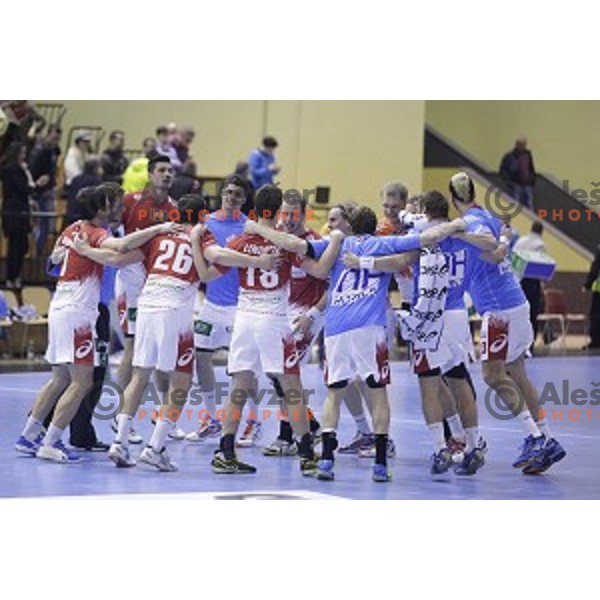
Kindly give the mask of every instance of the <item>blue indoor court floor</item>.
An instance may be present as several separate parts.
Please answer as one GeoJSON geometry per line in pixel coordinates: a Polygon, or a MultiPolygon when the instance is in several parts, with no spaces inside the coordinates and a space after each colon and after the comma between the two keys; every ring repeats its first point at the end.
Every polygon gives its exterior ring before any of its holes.
{"type": "MultiPolygon", "coordinates": [[[[389,461],[394,479],[386,484],[371,482],[371,460],[339,455],[336,463],[336,480],[328,483],[300,476],[296,458],[263,458],[260,446],[271,442],[277,429],[275,416],[267,420],[259,447],[239,450],[240,458],[258,466],[258,474],[241,476],[216,475],[211,472],[210,461],[217,439],[200,444],[169,441],[169,452],[181,469],[174,473],[160,473],[142,465],[132,469],[117,469],[103,453],[84,453],[83,464],[60,465],[17,454],[13,448],[36,392],[50,374],[42,372],[0,374],[0,497],[85,496],[134,494],[165,494],[216,499],[246,497],[382,499],[600,499],[600,357],[570,357],[535,358],[528,361],[528,369],[536,386],[543,394],[553,432],[567,450],[568,456],[544,475],[525,476],[511,466],[524,435],[517,421],[495,419],[486,407],[485,390],[478,364],[471,369],[478,394],[481,428],[489,447],[485,467],[473,478],[460,478],[450,475],[443,481],[433,481],[429,474],[430,437],[422,419],[416,378],[408,372],[407,362],[392,362],[392,385],[388,388],[392,407],[392,435],[397,447],[397,456],[389,461]],[[587,402],[577,407],[568,397],[579,387],[578,398],[587,398],[587,402]],[[594,389],[598,402],[590,395],[594,389]]],[[[312,363],[304,370],[304,387],[316,390],[313,406],[318,417],[325,394],[321,371],[312,363]]],[[[338,438],[343,443],[354,435],[354,424],[344,408],[338,438]]],[[[99,421],[97,427],[100,439],[110,443],[112,436],[108,421],[99,421]]],[[[147,439],[152,426],[148,417],[138,423],[137,430],[147,439]]],[[[181,425],[186,432],[193,429],[195,416],[190,420],[184,415],[181,425]]],[[[217,368],[218,380],[227,381],[223,368],[217,368]]],[[[133,453],[136,457],[140,447],[133,446],[133,453]]]]}

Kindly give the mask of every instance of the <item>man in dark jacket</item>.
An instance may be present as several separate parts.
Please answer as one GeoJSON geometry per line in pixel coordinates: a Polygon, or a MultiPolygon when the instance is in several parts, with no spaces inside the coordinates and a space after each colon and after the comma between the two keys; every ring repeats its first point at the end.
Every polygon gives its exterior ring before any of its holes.
{"type": "Polygon", "coordinates": [[[69,195],[67,208],[67,212],[64,224],[65,227],[78,220],[86,218],[81,205],[77,200],[77,195],[82,188],[97,186],[102,183],[100,160],[97,156],[89,156],[84,163],[84,170],[82,174],[74,177],[69,188],[69,195]]]}
{"type": "MultiPolygon", "coordinates": [[[[33,197],[37,205],[38,211],[45,213],[53,213],[55,209],[55,196],[57,163],[61,152],[59,146],[62,132],[59,126],[50,124],[45,138],[36,144],[29,155],[28,163],[32,176],[36,180],[43,175],[48,175],[48,184],[38,189],[33,197]]],[[[39,226],[36,233],[36,247],[38,256],[42,255],[49,232],[54,230],[56,221],[53,217],[41,215],[39,219],[39,226]]]]}
{"type": "Polygon", "coordinates": [[[103,153],[101,157],[101,161],[103,172],[103,180],[106,182],[112,181],[121,185],[122,183],[123,174],[128,166],[129,162],[123,153],[125,142],[125,136],[123,131],[115,130],[110,133],[109,138],[109,147],[103,153]]]}
{"type": "Polygon", "coordinates": [[[531,151],[527,149],[527,141],[524,136],[520,136],[516,141],[513,149],[504,155],[500,167],[500,173],[502,177],[509,185],[518,201],[528,208],[533,210],[533,189],[536,175],[531,151]]]}

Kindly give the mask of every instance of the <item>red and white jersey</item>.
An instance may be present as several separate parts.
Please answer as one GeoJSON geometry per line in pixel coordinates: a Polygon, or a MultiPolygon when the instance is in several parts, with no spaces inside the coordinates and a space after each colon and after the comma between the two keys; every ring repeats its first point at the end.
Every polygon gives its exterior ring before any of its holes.
{"type": "MultiPolygon", "coordinates": [[[[124,210],[122,220],[125,235],[166,221],[179,219],[176,212],[176,203],[170,198],[157,204],[149,191],[127,193],[124,198],[124,210]]],[[[137,295],[143,286],[147,274],[143,262],[128,265],[120,268],[119,275],[126,288],[133,291],[133,295],[137,295]]]]}
{"type": "Polygon", "coordinates": [[[238,300],[237,310],[263,315],[286,317],[288,312],[289,285],[292,275],[292,267],[301,265],[305,257],[283,250],[259,235],[243,234],[228,242],[227,247],[240,253],[257,256],[264,253],[280,255],[284,259],[277,270],[266,270],[253,267],[242,267],[238,269],[240,284],[240,292],[238,300]]]}
{"type": "Polygon", "coordinates": [[[65,229],[58,239],[57,243],[67,248],[61,267],[55,293],[52,299],[52,309],[58,309],[73,305],[96,310],[100,299],[100,284],[103,272],[103,265],[79,254],[72,247],[72,242],[75,237],[83,234],[87,235],[90,246],[97,248],[110,235],[107,230],[82,220],[74,223],[65,229]]]}
{"type": "MultiPolygon", "coordinates": [[[[145,255],[144,266],[148,274],[146,281],[138,300],[138,308],[148,310],[172,310],[187,308],[192,311],[197,293],[199,278],[193,260],[192,247],[188,231],[157,235],[141,248],[145,255]]],[[[202,241],[202,247],[217,243],[210,232],[205,232],[202,241]]]]}
{"type": "MultiPolygon", "coordinates": [[[[297,266],[293,266],[291,274],[290,291],[289,299],[290,309],[294,312],[304,312],[316,305],[327,288],[327,281],[313,277],[297,266]]],[[[304,234],[298,236],[302,239],[309,241],[321,239],[321,236],[313,230],[307,229],[304,234]]]]}

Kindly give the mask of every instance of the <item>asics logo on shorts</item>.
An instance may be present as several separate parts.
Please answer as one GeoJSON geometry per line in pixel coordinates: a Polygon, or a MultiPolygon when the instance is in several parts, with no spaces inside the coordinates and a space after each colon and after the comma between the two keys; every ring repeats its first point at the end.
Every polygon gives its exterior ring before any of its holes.
{"type": "Polygon", "coordinates": [[[420,365],[425,357],[425,353],[421,351],[416,351],[414,354],[414,366],[416,367],[420,366],[420,365]]]}
{"type": "Polygon", "coordinates": [[[75,357],[78,359],[82,359],[88,355],[91,351],[93,347],[93,340],[86,340],[83,344],[76,348],[75,353],[75,357]]]}
{"type": "Polygon", "coordinates": [[[192,361],[194,357],[194,348],[189,348],[177,359],[177,367],[185,367],[189,365],[192,361]]]}
{"type": "Polygon", "coordinates": [[[490,353],[495,354],[500,352],[507,346],[508,342],[508,334],[500,334],[498,338],[490,345],[490,353]]]}
{"type": "Polygon", "coordinates": [[[285,363],[285,368],[291,368],[295,366],[301,358],[301,353],[297,350],[295,350],[286,358],[285,363]]]}

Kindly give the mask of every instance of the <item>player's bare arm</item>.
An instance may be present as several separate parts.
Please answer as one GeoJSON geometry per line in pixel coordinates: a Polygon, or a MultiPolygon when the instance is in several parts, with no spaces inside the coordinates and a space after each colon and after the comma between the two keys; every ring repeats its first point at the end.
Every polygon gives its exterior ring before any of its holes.
{"type": "Polygon", "coordinates": [[[122,253],[138,248],[146,243],[156,235],[174,232],[181,230],[181,226],[173,222],[166,222],[149,227],[145,229],[133,232],[121,238],[110,237],[103,241],[102,247],[122,253]]]}
{"type": "Polygon", "coordinates": [[[338,257],[342,243],[345,235],[340,231],[336,230],[331,232],[330,236],[330,242],[326,249],[319,259],[315,260],[311,258],[304,259],[300,266],[305,272],[314,277],[321,279],[326,279],[338,257]]]}
{"type": "Polygon", "coordinates": [[[248,219],[245,225],[245,232],[249,234],[254,234],[259,235],[283,249],[296,254],[305,255],[308,251],[308,242],[292,234],[287,233],[270,228],[248,219]]]}
{"type": "MultiPolygon", "coordinates": [[[[407,268],[414,264],[419,258],[419,251],[412,251],[399,254],[378,257],[374,258],[373,270],[380,272],[395,273],[407,268]]],[[[360,261],[360,257],[351,252],[346,252],[343,257],[344,263],[347,268],[353,268],[357,269],[361,268],[360,261]]]]}

